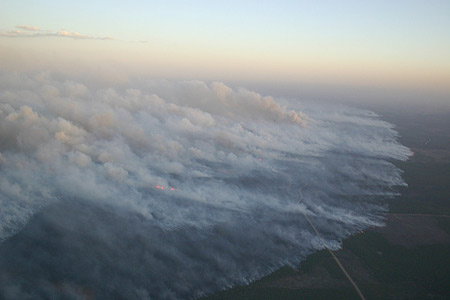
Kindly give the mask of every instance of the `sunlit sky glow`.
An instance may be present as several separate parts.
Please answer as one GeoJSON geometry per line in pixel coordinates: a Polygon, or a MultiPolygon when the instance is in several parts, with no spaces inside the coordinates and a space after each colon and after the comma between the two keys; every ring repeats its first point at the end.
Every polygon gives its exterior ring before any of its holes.
{"type": "Polygon", "coordinates": [[[162,78],[192,78],[220,80],[251,80],[325,84],[382,85],[450,91],[450,1],[203,1],[42,1],[1,1],[0,6],[0,66],[9,70],[45,69],[63,71],[102,70],[111,75],[113,70],[118,74],[144,74],[162,78]]]}

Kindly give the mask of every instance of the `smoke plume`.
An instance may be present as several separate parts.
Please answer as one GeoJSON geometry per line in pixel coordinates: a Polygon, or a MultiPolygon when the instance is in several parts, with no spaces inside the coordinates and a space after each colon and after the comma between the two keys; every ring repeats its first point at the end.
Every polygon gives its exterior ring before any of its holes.
{"type": "Polygon", "coordinates": [[[0,282],[0,295],[7,299],[82,299],[86,298],[173,299],[195,298],[218,290],[253,281],[286,264],[295,266],[307,255],[324,247],[301,215],[305,212],[323,235],[328,247],[338,248],[341,240],[353,232],[371,226],[382,225],[383,200],[395,194],[393,187],[404,184],[400,171],[390,161],[407,159],[411,152],[396,141],[397,134],[391,125],[370,111],[269,97],[243,89],[233,89],[220,82],[133,80],[114,88],[99,88],[88,82],[75,82],[47,73],[0,73],[0,282]]]}

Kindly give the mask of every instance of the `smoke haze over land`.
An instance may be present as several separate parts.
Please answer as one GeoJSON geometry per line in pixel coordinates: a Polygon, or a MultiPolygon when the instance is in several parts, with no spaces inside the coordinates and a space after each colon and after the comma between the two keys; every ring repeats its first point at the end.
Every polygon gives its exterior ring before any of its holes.
{"type": "Polygon", "coordinates": [[[0,249],[0,295],[8,299],[71,298],[76,299],[91,296],[102,298],[181,299],[198,297],[217,290],[258,279],[283,265],[295,265],[308,254],[323,247],[301,214],[306,213],[316,225],[330,248],[338,248],[341,240],[353,232],[375,225],[383,225],[382,214],[386,209],[382,200],[395,194],[393,187],[404,184],[400,171],[390,161],[407,159],[411,151],[397,142],[397,134],[392,125],[381,120],[375,113],[345,106],[329,105],[266,96],[244,89],[233,89],[220,82],[147,80],[135,79],[115,87],[97,87],[91,82],[78,82],[47,72],[23,73],[0,73],[0,249]]]}

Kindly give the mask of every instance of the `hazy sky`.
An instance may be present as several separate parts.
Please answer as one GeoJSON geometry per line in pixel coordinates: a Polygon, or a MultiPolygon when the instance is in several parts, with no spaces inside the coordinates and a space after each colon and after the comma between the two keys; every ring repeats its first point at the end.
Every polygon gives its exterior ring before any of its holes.
{"type": "Polygon", "coordinates": [[[403,87],[449,92],[450,72],[450,1],[233,1],[27,1],[17,0],[0,2],[0,66],[10,70],[38,69],[43,70],[104,72],[113,79],[119,79],[126,74],[143,74],[164,78],[192,78],[222,80],[268,81],[289,83],[403,87]]]}

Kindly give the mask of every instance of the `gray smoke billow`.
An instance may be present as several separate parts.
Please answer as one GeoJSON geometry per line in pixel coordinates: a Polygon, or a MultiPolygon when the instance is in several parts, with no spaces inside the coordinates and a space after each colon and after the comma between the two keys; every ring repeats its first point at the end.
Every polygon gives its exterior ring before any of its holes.
{"type": "Polygon", "coordinates": [[[338,248],[341,240],[358,229],[382,225],[383,199],[395,194],[393,187],[404,184],[400,171],[390,161],[407,159],[411,152],[396,141],[397,134],[391,125],[370,111],[268,97],[243,89],[234,90],[221,83],[207,83],[199,81],[174,82],[136,79],[114,88],[96,88],[89,82],[81,83],[63,79],[48,73],[0,73],[0,295],[7,299],[83,299],[87,298],[170,299],[196,298],[218,290],[253,281],[284,265],[297,265],[307,255],[323,247],[302,215],[304,211],[315,224],[330,248],[338,248]]]}

